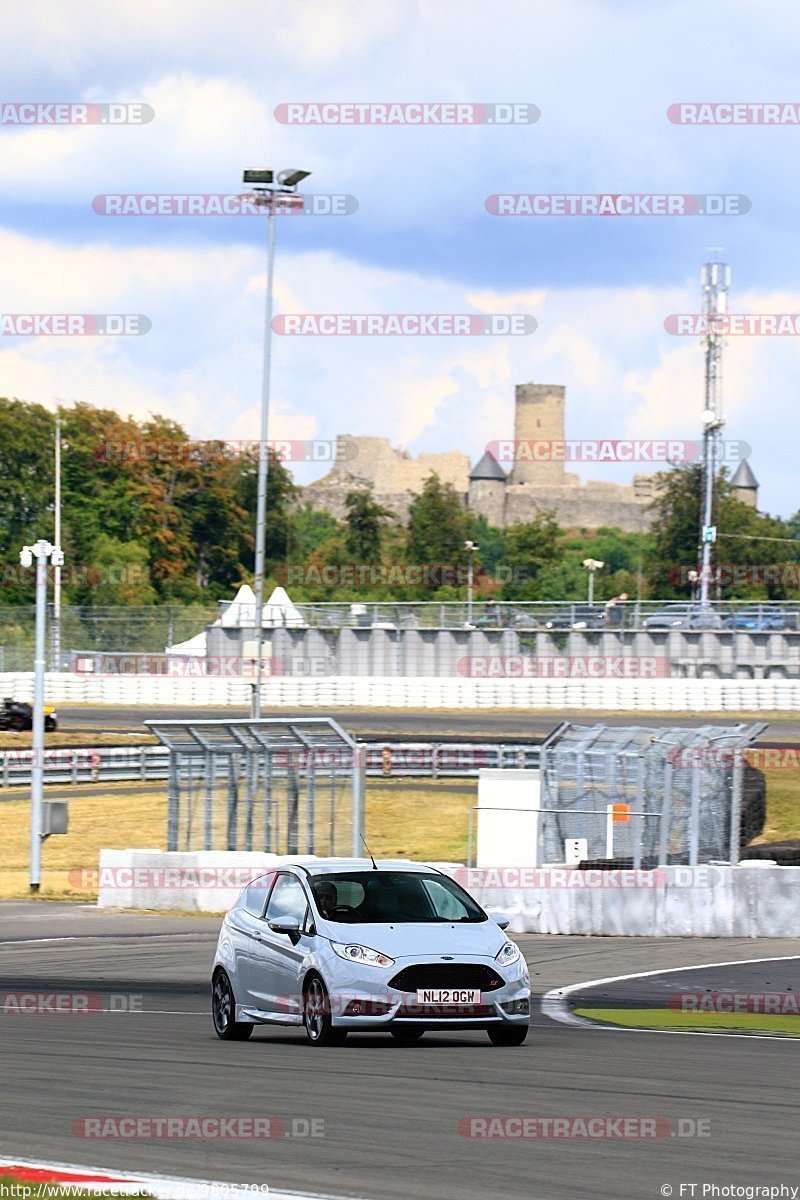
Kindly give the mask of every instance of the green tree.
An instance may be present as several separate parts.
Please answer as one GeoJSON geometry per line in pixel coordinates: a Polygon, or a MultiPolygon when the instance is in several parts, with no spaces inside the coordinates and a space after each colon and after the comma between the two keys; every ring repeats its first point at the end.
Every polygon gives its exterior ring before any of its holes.
{"type": "MultiPolygon", "coordinates": [[[[781,577],[780,565],[797,562],[797,548],[791,524],[757,511],[739,500],[733,495],[727,471],[723,470],[715,483],[713,512],[718,534],[711,562],[719,569],[720,587],[713,590],[723,599],[784,599],[790,589],[781,577]]],[[[654,519],[650,552],[646,557],[646,572],[652,594],[659,598],[685,597],[691,592],[687,571],[697,569],[701,509],[702,468],[698,463],[676,467],[662,476],[663,486],[653,505],[654,519]]]]}
{"type": "Polygon", "coordinates": [[[542,594],[539,577],[544,568],[556,562],[561,555],[559,540],[562,533],[551,510],[545,510],[537,514],[533,521],[507,527],[505,531],[505,552],[500,568],[504,579],[503,598],[511,600],[534,600],[552,598],[542,594]]]}
{"type": "Polygon", "coordinates": [[[470,520],[455,489],[448,483],[443,483],[434,472],[425,481],[422,493],[415,498],[410,507],[407,548],[407,560],[413,564],[457,564],[463,562],[465,557],[464,542],[469,538],[470,520]]]}
{"type": "Polygon", "coordinates": [[[347,552],[355,563],[374,564],[381,562],[382,530],[385,522],[393,516],[390,511],[376,502],[369,491],[363,490],[349,491],[345,498],[347,532],[345,538],[345,544],[347,552]]]}

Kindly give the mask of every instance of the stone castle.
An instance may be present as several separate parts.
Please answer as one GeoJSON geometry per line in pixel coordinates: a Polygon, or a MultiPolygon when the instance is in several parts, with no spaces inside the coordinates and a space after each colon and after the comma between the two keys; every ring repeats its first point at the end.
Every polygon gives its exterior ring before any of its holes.
{"type": "MultiPolygon", "coordinates": [[[[647,529],[653,517],[649,508],[656,494],[658,474],[635,474],[631,485],[593,481],[581,483],[578,475],[565,469],[565,463],[551,456],[545,462],[521,451],[536,444],[564,445],[565,439],[565,387],[557,385],[527,383],[516,386],[514,443],[503,443],[511,465],[508,475],[489,448],[472,470],[467,456],[457,451],[421,455],[414,460],[407,452],[392,447],[388,439],[342,435],[337,440],[337,456],[332,470],[324,477],[302,489],[302,499],[317,509],[326,509],[339,519],[345,516],[345,497],[350,490],[365,489],[402,521],[407,520],[410,504],[433,471],[462,497],[465,507],[495,526],[503,527],[530,521],[542,510],[553,510],[560,526],[570,529],[610,526],[633,532],[647,529]]],[[[748,465],[742,462],[733,483],[739,498],[755,506],[758,485],[748,465]]]]}

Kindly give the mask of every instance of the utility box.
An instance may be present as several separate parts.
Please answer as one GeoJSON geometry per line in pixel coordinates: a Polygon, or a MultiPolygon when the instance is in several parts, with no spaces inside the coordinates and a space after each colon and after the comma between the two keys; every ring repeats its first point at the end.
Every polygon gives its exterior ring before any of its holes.
{"type": "Polygon", "coordinates": [[[46,837],[55,834],[66,834],[68,830],[68,801],[45,801],[42,806],[42,836],[46,837]]]}
{"type": "Polygon", "coordinates": [[[495,867],[537,867],[539,813],[540,803],[540,771],[531,769],[490,769],[479,770],[476,851],[475,865],[480,868],[495,867]]]}

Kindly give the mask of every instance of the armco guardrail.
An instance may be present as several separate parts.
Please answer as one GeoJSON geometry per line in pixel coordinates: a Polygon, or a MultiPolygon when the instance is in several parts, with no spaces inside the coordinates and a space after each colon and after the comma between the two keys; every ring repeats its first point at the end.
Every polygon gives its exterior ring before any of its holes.
{"type": "MultiPolygon", "coordinates": [[[[536,768],[539,764],[539,746],[534,744],[424,743],[371,742],[362,744],[366,757],[367,776],[389,778],[412,777],[437,778],[441,776],[458,777],[476,776],[480,768],[536,768]]],[[[44,782],[52,784],[88,784],[118,782],[142,782],[168,780],[169,750],[161,745],[46,749],[43,758],[44,782]]],[[[32,754],[30,750],[0,750],[0,788],[24,787],[30,784],[32,754]]],[[[220,757],[215,768],[221,778],[227,774],[226,762],[220,757]]],[[[278,764],[274,773],[281,774],[285,769],[278,764]]],[[[318,768],[324,769],[329,765],[321,759],[318,768]]]]}

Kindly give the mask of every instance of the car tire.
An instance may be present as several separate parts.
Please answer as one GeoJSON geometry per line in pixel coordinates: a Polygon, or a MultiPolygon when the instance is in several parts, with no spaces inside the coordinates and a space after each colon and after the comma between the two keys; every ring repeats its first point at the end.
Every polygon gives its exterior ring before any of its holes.
{"type": "Polygon", "coordinates": [[[315,973],[307,978],[303,991],[303,1003],[304,1023],[309,1043],[315,1046],[331,1046],[343,1043],[347,1035],[347,1031],[338,1029],[332,1025],[329,994],[320,975],[315,973]]]}
{"type": "Polygon", "coordinates": [[[223,1040],[247,1040],[251,1035],[255,1026],[251,1023],[238,1022],[234,1019],[235,1009],[235,998],[229,978],[224,970],[218,970],[212,979],[212,1018],[216,1035],[223,1040]]]}
{"type": "Polygon", "coordinates": [[[530,1025],[506,1025],[490,1027],[487,1032],[492,1045],[503,1046],[517,1046],[524,1043],[528,1035],[530,1025]]]}
{"type": "Polygon", "coordinates": [[[22,732],[26,730],[27,726],[25,719],[19,715],[14,715],[9,720],[9,730],[16,732],[22,732]]]}
{"type": "Polygon", "coordinates": [[[409,1043],[417,1042],[423,1037],[425,1030],[412,1027],[397,1027],[390,1030],[391,1036],[400,1042],[409,1043]]]}
{"type": "Polygon", "coordinates": [[[44,726],[45,732],[51,732],[55,731],[57,727],[56,722],[52,717],[45,717],[44,726]]]}

